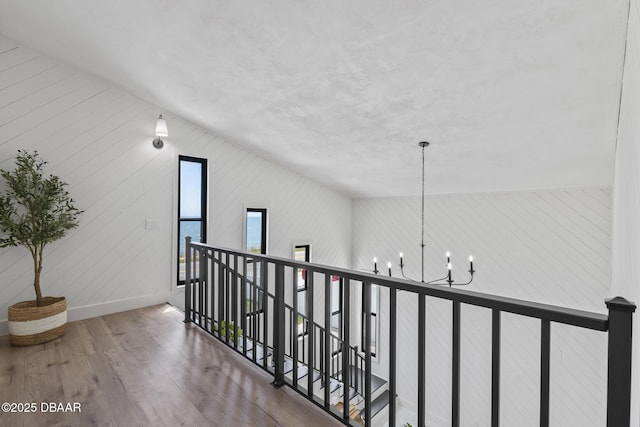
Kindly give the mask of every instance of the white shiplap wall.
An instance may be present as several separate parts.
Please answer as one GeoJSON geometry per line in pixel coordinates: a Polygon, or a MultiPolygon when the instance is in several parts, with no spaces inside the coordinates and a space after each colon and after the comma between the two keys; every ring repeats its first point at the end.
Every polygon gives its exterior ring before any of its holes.
{"type": "MultiPolygon", "coordinates": [[[[69,190],[80,208],[85,210],[79,227],[46,250],[43,284],[46,294],[67,296],[71,320],[166,301],[181,303],[180,294],[173,286],[176,238],[174,224],[176,212],[177,166],[179,154],[208,158],[209,162],[209,242],[241,249],[243,206],[268,207],[270,216],[270,254],[291,257],[293,243],[313,243],[314,261],[348,267],[350,259],[351,199],[288,170],[240,149],[218,137],[139,99],[104,81],[53,61],[45,56],[0,37],[0,169],[12,169],[17,149],[38,150],[49,163],[50,172],[60,176],[70,184],[69,190]],[[151,146],[156,118],[160,112],[167,118],[170,135],[161,151],[151,146]],[[160,230],[145,230],[145,220],[155,220],[160,226],[160,230]]],[[[31,259],[24,248],[0,248],[0,333],[6,332],[7,307],[15,302],[33,298],[31,259]]]]}
{"type": "MultiPolygon", "coordinates": [[[[596,188],[579,190],[434,196],[426,198],[426,274],[429,279],[445,276],[445,251],[451,251],[456,279],[463,280],[468,269],[467,256],[472,252],[477,272],[471,290],[601,312],[605,312],[604,298],[610,297],[611,188],[596,188]]],[[[602,425],[605,416],[606,336],[600,333],[580,332],[554,325],[552,329],[552,396],[551,425],[602,425]]],[[[399,276],[398,253],[404,251],[407,275],[420,280],[420,197],[355,200],[353,210],[353,268],[371,270],[374,255],[385,265],[388,259],[393,262],[395,275],[399,276]]],[[[502,322],[502,397],[501,420],[504,425],[538,425],[539,397],[539,323],[503,313],[502,322]]],[[[461,408],[462,425],[488,425],[490,420],[490,336],[491,312],[463,305],[461,408]]],[[[427,309],[427,404],[430,423],[436,425],[450,425],[451,303],[429,299],[427,309]]],[[[399,397],[409,403],[416,403],[417,299],[403,293],[398,300],[398,342],[402,349],[398,356],[399,397]]],[[[383,377],[387,376],[388,326],[388,292],[383,292],[381,306],[381,356],[375,368],[383,377]]]]}
{"type": "MultiPolygon", "coordinates": [[[[612,274],[612,287],[615,295],[621,295],[637,304],[640,302],[640,90],[640,7],[638,0],[631,0],[624,72],[622,87],[621,113],[616,151],[615,175],[614,182],[612,274]]],[[[631,425],[640,427],[640,337],[637,331],[640,326],[639,313],[634,314],[634,328],[632,378],[632,396],[631,425]]]]}

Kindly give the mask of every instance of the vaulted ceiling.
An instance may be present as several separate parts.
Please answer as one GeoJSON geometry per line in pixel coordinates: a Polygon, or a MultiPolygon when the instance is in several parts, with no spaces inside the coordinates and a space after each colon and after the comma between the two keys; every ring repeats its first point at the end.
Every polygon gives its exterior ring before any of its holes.
{"type": "Polygon", "coordinates": [[[57,59],[107,79],[167,111],[185,118],[271,160],[356,197],[417,195],[420,191],[420,140],[432,142],[426,153],[426,193],[533,190],[611,185],[629,0],[487,0],[471,2],[456,0],[263,1],[192,0],[187,2],[160,0],[113,1],[81,0],[1,0],[0,5],[0,34],[57,59]]]}

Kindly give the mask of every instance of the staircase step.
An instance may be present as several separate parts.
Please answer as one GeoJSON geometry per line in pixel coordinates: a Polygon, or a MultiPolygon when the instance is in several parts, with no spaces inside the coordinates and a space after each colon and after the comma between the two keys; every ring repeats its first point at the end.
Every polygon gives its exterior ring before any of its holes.
{"type": "MultiPolygon", "coordinates": [[[[333,378],[330,378],[330,383],[329,387],[330,389],[330,393],[334,393],[337,390],[342,386],[342,383],[339,381],[333,378]]],[[[324,388],[324,385],[323,385],[319,388],[324,388]]]]}
{"type": "MultiPolygon", "coordinates": [[[[355,397],[359,397],[360,396],[353,387],[349,387],[349,399],[350,401],[354,399],[355,397]]],[[[344,385],[343,383],[339,383],[340,385],[339,384],[340,389],[339,396],[342,397],[344,396],[344,385]]]]}
{"type": "Polygon", "coordinates": [[[376,398],[371,404],[371,415],[372,419],[376,415],[389,404],[389,390],[386,390],[376,398]]]}
{"type": "MultiPolygon", "coordinates": [[[[256,350],[256,361],[262,361],[262,360],[264,356],[263,345],[260,343],[256,343],[255,352],[256,350]]],[[[247,350],[246,354],[248,358],[252,359],[253,357],[253,344],[250,340],[247,343],[247,350]]],[[[269,357],[272,356],[272,352],[269,348],[267,351],[267,355],[265,356],[269,357]]],[[[241,346],[237,347],[241,350],[242,348],[241,346]]]]}
{"type": "MultiPolygon", "coordinates": [[[[356,377],[360,381],[362,381],[361,388],[362,393],[364,393],[364,381],[365,377],[363,371],[357,367],[352,365],[350,368],[351,384],[354,384],[356,377]]],[[[373,395],[378,390],[385,385],[386,385],[387,381],[379,377],[374,374],[371,374],[371,394],[373,395]]]]}

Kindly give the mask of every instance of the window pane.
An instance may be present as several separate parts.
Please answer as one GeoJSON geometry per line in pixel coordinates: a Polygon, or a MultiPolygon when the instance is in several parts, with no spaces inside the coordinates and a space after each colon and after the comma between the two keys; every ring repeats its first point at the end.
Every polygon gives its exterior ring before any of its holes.
{"type": "MultiPolygon", "coordinates": [[[[296,246],[294,252],[294,258],[296,261],[309,262],[309,245],[303,245],[301,246],[296,246]]],[[[306,271],[302,269],[297,269],[298,280],[297,285],[299,290],[302,289],[306,289],[306,271]]]]}
{"type": "Polygon", "coordinates": [[[307,257],[308,250],[308,246],[306,245],[302,245],[304,246],[296,246],[295,249],[294,259],[297,261],[301,261],[303,262],[308,261],[308,255],[307,257]]]}
{"type": "Polygon", "coordinates": [[[202,200],[202,164],[198,162],[186,161],[180,161],[180,218],[201,218],[202,212],[202,208],[201,204],[202,200]]]}
{"type": "MultiPolygon", "coordinates": [[[[179,178],[178,223],[178,270],[177,279],[179,285],[183,284],[185,279],[185,236],[191,236],[193,242],[206,243],[206,204],[202,202],[206,199],[206,183],[207,159],[187,157],[179,155],[179,178]]],[[[199,279],[198,263],[194,268],[193,277],[199,279]]],[[[196,261],[198,256],[195,252],[196,261]]]]}
{"type": "Polygon", "coordinates": [[[258,253],[258,254],[262,253],[263,231],[263,212],[247,211],[246,224],[246,247],[248,252],[258,253]]]}

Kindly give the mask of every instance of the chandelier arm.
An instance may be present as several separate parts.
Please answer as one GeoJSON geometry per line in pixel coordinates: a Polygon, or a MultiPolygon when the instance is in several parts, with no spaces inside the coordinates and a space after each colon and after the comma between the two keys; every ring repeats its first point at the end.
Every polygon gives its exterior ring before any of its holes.
{"type": "Polygon", "coordinates": [[[416,280],[411,278],[405,275],[402,267],[400,268],[401,274],[401,275],[404,279],[409,280],[416,282],[418,281],[416,280]]]}
{"type": "Polygon", "coordinates": [[[473,272],[471,272],[469,281],[465,283],[455,284],[453,285],[469,285],[473,280],[473,272]]]}
{"type": "Polygon", "coordinates": [[[436,283],[448,278],[448,274],[447,276],[427,282],[423,282],[421,283],[430,284],[445,284],[443,283],[436,283]]]}
{"type": "MultiPolygon", "coordinates": [[[[470,284],[473,280],[473,272],[470,277],[469,281],[468,281],[464,283],[457,283],[453,282],[449,283],[449,282],[440,283],[436,283],[428,282],[430,283],[438,285],[458,286],[465,286],[470,284]]],[[[445,280],[443,279],[438,279],[441,280],[445,280]]]]}

